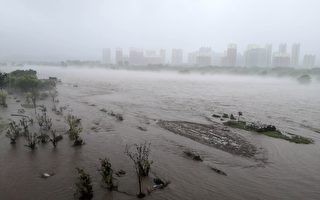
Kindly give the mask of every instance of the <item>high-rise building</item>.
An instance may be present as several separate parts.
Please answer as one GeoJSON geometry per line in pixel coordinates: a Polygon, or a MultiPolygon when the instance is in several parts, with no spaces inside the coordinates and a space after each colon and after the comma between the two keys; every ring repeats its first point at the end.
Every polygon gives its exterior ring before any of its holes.
{"type": "Polygon", "coordinates": [[[245,53],[245,65],[249,67],[265,67],[267,64],[267,53],[266,48],[262,48],[257,45],[248,45],[248,47],[245,53]]]}
{"type": "Polygon", "coordinates": [[[172,49],[172,53],[171,64],[174,65],[182,65],[183,63],[183,50],[181,49],[172,49]]]}
{"type": "Polygon", "coordinates": [[[196,63],[196,59],[198,52],[196,51],[194,52],[192,52],[188,53],[188,64],[191,65],[195,65],[196,63]]]}
{"type": "Polygon", "coordinates": [[[102,54],[102,62],[105,64],[111,64],[111,49],[109,48],[104,48],[102,54]]]}
{"type": "Polygon", "coordinates": [[[303,67],[314,67],[315,65],[316,58],[315,55],[307,54],[305,55],[304,56],[303,63],[303,67]]]}
{"type": "Polygon", "coordinates": [[[222,61],[224,66],[236,66],[237,58],[237,48],[236,44],[230,44],[227,49],[226,54],[222,61]]]}
{"type": "Polygon", "coordinates": [[[227,51],[227,54],[228,60],[230,64],[230,66],[236,66],[237,62],[236,64],[237,58],[237,48],[236,44],[233,44],[229,45],[229,47],[227,51]]]}
{"type": "Polygon", "coordinates": [[[276,67],[286,67],[290,66],[290,56],[288,54],[282,53],[275,53],[273,56],[273,66],[276,67]]]}
{"type": "Polygon", "coordinates": [[[201,47],[198,52],[196,58],[196,65],[201,66],[210,66],[212,62],[212,52],[211,48],[207,47],[201,47]]]}
{"type": "Polygon", "coordinates": [[[266,66],[270,67],[272,64],[272,46],[271,44],[267,44],[265,47],[266,51],[266,66]]]}
{"type": "Polygon", "coordinates": [[[144,55],[143,63],[146,65],[160,65],[164,63],[163,61],[164,59],[163,55],[164,57],[165,55],[165,51],[161,50],[160,49],[159,54],[154,50],[146,50],[145,57],[144,55]]]}
{"type": "Polygon", "coordinates": [[[286,54],[287,52],[287,44],[283,43],[284,44],[280,44],[279,47],[279,53],[282,54],[286,54]]]}
{"type": "MultiPolygon", "coordinates": [[[[145,62],[143,49],[131,48],[129,52],[129,61],[130,65],[143,65],[147,64],[145,62]]],[[[147,54],[151,54],[150,55],[154,53],[155,52],[147,51],[147,54]]]]}
{"type": "Polygon", "coordinates": [[[299,65],[300,49],[300,44],[293,44],[292,48],[291,57],[291,66],[295,67],[299,65]]]}
{"type": "Polygon", "coordinates": [[[165,64],[166,62],[166,50],[164,49],[160,49],[159,53],[161,58],[161,64],[165,64]]]}
{"type": "Polygon", "coordinates": [[[116,51],[115,60],[117,65],[123,65],[123,52],[122,48],[117,48],[116,51]]]}

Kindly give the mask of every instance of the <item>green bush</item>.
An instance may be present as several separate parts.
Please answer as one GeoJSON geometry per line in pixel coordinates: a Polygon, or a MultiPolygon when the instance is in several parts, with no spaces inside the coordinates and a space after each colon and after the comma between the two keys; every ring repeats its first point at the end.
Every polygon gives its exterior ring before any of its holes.
{"type": "Polygon", "coordinates": [[[7,107],[7,103],[6,102],[7,96],[8,94],[5,90],[1,89],[0,92],[0,105],[4,107],[7,107]]]}
{"type": "Polygon", "coordinates": [[[85,173],[85,172],[83,169],[77,168],[76,169],[78,173],[78,182],[74,185],[76,185],[76,190],[75,197],[80,200],[91,200],[93,197],[93,187],[91,182],[91,178],[89,174],[85,173]]]}

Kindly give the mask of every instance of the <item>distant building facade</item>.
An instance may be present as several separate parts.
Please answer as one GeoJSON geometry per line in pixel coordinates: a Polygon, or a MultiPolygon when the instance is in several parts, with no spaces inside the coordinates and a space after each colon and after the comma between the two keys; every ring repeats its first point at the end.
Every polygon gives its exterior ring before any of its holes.
{"type": "Polygon", "coordinates": [[[196,51],[197,52],[192,52],[188,53],[188,65],[196,65],[196,59],[198,52],[196,51]]]}
{"type": "Polygon", "coordinates": [[[129,51],[129,64],[132,65],[145,65],[146,63],[144,61],[144,54],[143,49],[133,48],[132,47],[129,51]]]}
{"type": "Polygon", "coordinates": [[[287,44],[283,43],[284,44],[280,44],[279,47],[279,53],[282,54],[286,54],[287,52],[287,44]]]}
{"type": "Polygon", "coordinates": [[[171,62],[172,65],[178,66],[183,64],[183,50],[181,49],[172,49],[171,62]]]}
{"type": "Polygon", "coordinates": [[[102,54],[102,63],[105,64],[111,64],[111,49],[109,48],[104,48],[102,54]]]}
{"type": "Polygon", "coordinates": [[[266,51],[266,66],[268,67],[272,66],[272,46],[271,44],[267,44],[265,47],[266,51]]]}
{"type": "Polygon", "coordinates": [[[196,65],[199,66],[210,66],[212,62],[212,52],[211,48],[207,47],[201,47],[198,52],[196,56],[196,65]]]}
{"type": "Polygon", "coordinates": [[[315,55],[307,54],[304,56],[303,62],[303,66],[306,67],[314,67],[315,65],[316,60],[316,56],[315,55]]]}
{"type": "Polygon", "coordinates": [[[294,44],[292,45],[291,60],[291,66],[296,67],[299,65],[300,49],[300,44],[294,44]]]}
{"type": "Polygon", "coordinates": [[[267,65],[267,53],[266,48],[262,48],[257,45],[249,45],[245,53],[245,65],[249,67],[266,67],[267,65]]]}
{"type": "Polygon", "coordinates": [[[124,59],[123,52],[122,48],[118,48],[116,49],[115,58],[115,63],[118,65],[123,65],[124,63],[124,59]]]}
{"type": "Polygon", "coordinates": [[[289,67],[290,65],[290,56],[288,54],[278,53],[280,52],[276,53],[273,56],[273,66],[276,67],[289,67]]]}

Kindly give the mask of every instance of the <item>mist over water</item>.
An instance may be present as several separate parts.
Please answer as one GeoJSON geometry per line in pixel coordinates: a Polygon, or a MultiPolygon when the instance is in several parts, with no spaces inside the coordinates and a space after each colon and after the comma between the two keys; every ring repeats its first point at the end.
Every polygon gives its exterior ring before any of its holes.
{"type": "MultiPolygon", "coordinates": [[[[320,84],[316,82],[306,85],[299,84],[295,79],[285,78],[269,78],[227,75],[180,74],[175,72],[149,72],[118,70],[110,70],[98,68],[48,67],[31,67],[37,71],[40,78],[55,76],[62,80],[62,84],[58,85],[59,99],[61,104],[69,105],[68,109],[82,118],[84,128],[83,137],[87,144],[79,148],[71,148],[68,140],[64,139],[58,149],[54,150],[49,146],[39,146],[39,150],[32,153],[23,146],[23,141],[19,141],[15,147],[11,147],[4,134],[0,134],[0,197],[4,199],[21,199],[21,193],[24,199],[71,199],[73,194],[74,166],[85,167],[95,180],[101,180],[96,170],[99,158],[108,156],[115,167],[125,169],[129,174],[121,179],[120,188],[124,188],[135,195],[135,180],[129,177],[135,175],[131,164],[123,154],[125,146],[145,140],[151,142],[152,146],[151,156],[155,163],[152,170],[160,176],[168,178],[172,183],[165,190],[153,193],[148,199],[286,199],[319,199],[320,167],[320,134],[315,131],[320,131],[320,84]],[[303,145],[240,130],[239,134],[258,147],[261,153],[262,160],[253,160],[233,155],[186,138],[160,128],[154,120],[177,120],[209,124],[208,118],[214,113],[236,113],[242,111],[246,119],[272,124],[288,132],[312,138],[316,143],[309,145],[303,145]],[[203,164],[185,158],[182,152],[186,149],[194,149],[204,158],[203,164]],[[100,112],[101,107],[123,114],[125,120],[119,123],[100,112]],[[40,179],[39,174],[49,170],[53,171],[57,174],[48,180],[40,179]],[[215,166],[227,172],[228,176],[221,176],[211,171],[208,166],[215,166]],[[94,132],[90,129],[93,122],[98,122],[103,126],[99,132],[94,132]],[[148,131],[139,131],[136,126],[145,127],[148,131]]],[[[116,199],[128,199],[133,198],[119,193],[109,193],[99,186],[99,182],[94,182],[95,199],[111,198],[116,199]]],[[[1,111],[1,117],[10,116],[11,110],[1,111]]],[[[0,70],[11,71],[15,69],[7,67],[0,70]]]]}
{"type": "Polygon", "coordinates": [[[150,200],[320,200],[320,192],[320,0],[314,0],[82,0],[0,0],[0,200],[63,200],[78,199],[81,175],[77,169],[81,169],[87,174],[86,185],[93,188],[93,200],[109,199],[124,200],[143,198],[150,200]],[[131,156],[138,144],[145,150],[143,158],[148,157],[148,146],[149,142],[151,151],[148,159],[135,161],[131,156]],[[107,160],[104,173],[102,159],[107,160]]]}

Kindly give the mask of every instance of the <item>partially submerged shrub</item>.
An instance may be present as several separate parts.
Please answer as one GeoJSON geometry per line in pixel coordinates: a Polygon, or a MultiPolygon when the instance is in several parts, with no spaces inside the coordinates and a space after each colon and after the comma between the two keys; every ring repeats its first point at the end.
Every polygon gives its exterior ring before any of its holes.
{"type": "Polygon", "coordinates": [[[74,140],[74,146],[81,145],[84,143],[80,136],[81,130],[82,132],[81,119],[73,115],[69,114],[66,118],[66,121],[69,127],[69,129],[67,133],[69,134],[70,139],[74,140]]]}
{"type": "Polygon", "coordinates": [[[0,105],[4,107],[7,107],[7,105],[6,101],[8,93],[4,90],[2,89],[0,89],[0,105]]]}
{"type": "Polygon", "coordinates": [[[38,137],[37,133],[33,132],[34,133],[29,133],[29,134],[26,139],[27,139],[27,144],[25,146],[29,147],[31,150],[34,150],[39,141],[38,142],[38,137]]]}
{"type": "Polygon", "coordinates": [[[78,180],[75,185],[76,185],[76,190],[75,197],[80,200],[91,200],[93,197],[93,187],[91,182],[91,178],[89,174],[85,173],[85,172],[83,169],[77,168],[76,169],[78,173],[78,180]]]}
{"type": "Polygon", "coordinates": [[[240,110],[238,113],[238,121],[240,121],[240,117],[244,115],[243,114],[240,110]]]}
{"type": "Polygon", "coordinates": [[[199,154],[198,153],[187,150],[183,152],[185,153],[184,154],[189,157],[196,161],[203,161],[203,160],[199,154]]]}
{"type": "Polygon", "coordinates": [[[277,133],[281,134],[281,132],[277,131],[276,127],[273,125],[262,124],[262,123],[257,122],[255,123],[248,123],[247,126],[248,129],[251,129],[257,132],[265,132],[270,131],[279,132],[277,133]]]}
{"type": "Polygon", "coordinates": [[[51,96],[52,102],[56,103],[55,102],[56,98],[58,94],[57,90],[55,89],[51,90],[49,92],[50,98],[51,96]]]}
{"type": "Polygon", "coordinates": [[[51,137],[50,135],[49,140],[53,145],[55,147],[56,147],[59,141],[62,140],[63,136],[62,138],[62,135],[58,135],[56,134],[56,130],[51,130],[51,137]]]}
{"type": "Polygon", "coordinates": [[[142,192],[141,184],[143,175],[144,176],[148,176],[152,162],[152,161],[149,160],[150,148],[150,142],[148,145],[145,141],[145,143],[139,144],[134,144],[134,146],[133,150],[128,146],[126,146],[126,148],[125,152],[127,155],[134,163],[135,170],[138,177],[139,189],[139,193],[136,195],[140,198],[142,198],[146,195],[142,192]]]}
{"type": "Polygon", "coordinates": [[[29,130],[28,129],[30,121],[27,120],[26,117],[22,117],[24,118],[20,119],[20,124],[23,129],[23,134],[24,136],[28,136],[29,134],[29,130]]]}
{"type": "Polygon", "coordinates": [[[33,107],[34,107],[35,111],[36,114],[36,105],[38,94],[35,90],[34,92],[33,90],[31,98],[33,107]]]}
{"type": "Polygon", "coordinates": [[[11,144],[15,144],[16,143],[16,139],[17,139],[20,133],[21,129],[19,126],[20,125],[17,125],[15,121],[13,121],[9,123],[9,127],[7,131],[6,136],[11,140],[11,144]]]}
{"type": "Polygon", "coordinates": [[[106,159],[100,159],[100,168],[98,170],[100,173],[102,177],[103,182],[104,182],[109,190],[113,190],[115,187],[113,180],[114,180],[113,174],[114,172],[112,168],[112,166],[109,160],[110,159],[104,158],[106,159]]]}
{"type": "Polygon", "coordinates": [[[41,111],[41,115],[39,114],[38,113],[37,118],[38,124],[40,128],[40,136],[39,134],[38,139],[42,142],[40,143],[45,143],[50,139],[47,132],[51,130],[52,126],[52,119],[47,116],[47,111],[46,107],[42,106],[40,106],[42,113],[41,111]]]}
{"type": "Polygon", "coordinates": [[[39,126],[42,131],[47,131],[51,130],[52,126],[52,119],[47,116],[47,111],[46,107],[42,106],[41,109],[42,113],[37,115],[37,119],[39,126]]]}
{"type": "Polygon", "coordinates": [[[0,89],[1,89],[5,88],[8,82],[8,75],[9,74],[0,72],[0,89]]]}
{"type": "Polygon", "coordinates": [[[31,104],[31,100],[32,94],[31,92],[26,92],[25,95],[26,100],[26,104],[29,105],[31,104]]]}
{"type": "Polygon", "coordinates": [[[38,135],[38,138],[39,142],[43,143],[47,143],[48,142],[50,138],[48,134],[46,132],[42,131],[40,131],[40,135],[38,135]]]}

